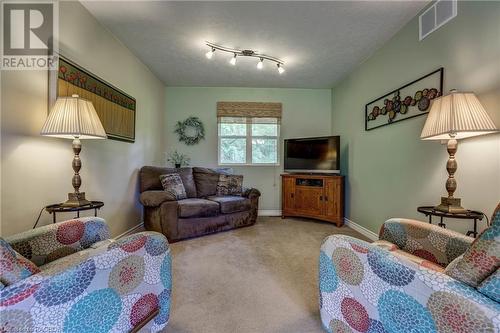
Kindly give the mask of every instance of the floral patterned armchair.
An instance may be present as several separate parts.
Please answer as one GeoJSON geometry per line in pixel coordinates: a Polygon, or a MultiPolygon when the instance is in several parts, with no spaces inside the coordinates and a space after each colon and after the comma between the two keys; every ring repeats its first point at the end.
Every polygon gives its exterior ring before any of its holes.
{"type": "Polygon", "coordinates": [[[449,230],[417,221],[405,219],[390,219],[382,227],[379,240],[371,244],[348,236],[336,235],[326,238],[321,247],[319,262],[319,283],[320,311],[323,327],[329,332],[500,332],[500,203],[492,217],[492,225],[475,240],[449,230]]]}
{"type": "Polygon", "coordinates": [[[109,230],[103,218],[85,217],[50,225],[0,240],[0,332],[127,332],[141,328],[145,331],[155,332],[166,327],[169,317],[171,293],[171,256],[167,240],[163,235],[153,232],[142,232],[115,241],[109,239],[109,230]]]}

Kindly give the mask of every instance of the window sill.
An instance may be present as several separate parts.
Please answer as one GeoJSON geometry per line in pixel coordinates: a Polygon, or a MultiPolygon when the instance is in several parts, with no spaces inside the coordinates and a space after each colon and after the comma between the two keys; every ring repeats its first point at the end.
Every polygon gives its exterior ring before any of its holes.
{"type": "Polygon", "coordinates": [[[231,163],[227,164],[220,164],[219,162],[218,166],[221,167],[278,167],[281,165],[278,163],[265,163],[255,164],[257,163],[249,164],[235,164],[231,163]]]}

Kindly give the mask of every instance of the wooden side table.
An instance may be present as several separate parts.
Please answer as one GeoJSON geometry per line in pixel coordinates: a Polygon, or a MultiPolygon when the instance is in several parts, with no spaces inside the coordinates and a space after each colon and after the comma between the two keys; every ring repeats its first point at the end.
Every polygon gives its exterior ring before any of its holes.
{"type": "Polygon", "coordinates": [[[52,214],[53,218],[53,223],[56,223],[56,213],[74,212],[78,212],[76,218],[80,217],[80,211],[94,210],[94,216],[98,217],[97,216],[97,211],[105,204],[101,201],[91,201],[90,204],[85,205],[77,207],[73,207],[63,206],[62,203],[48,205],[43,208],[42,209],[33,227],[33,229],[36,227],[40,219],[43,210],[46,210],[50,214],[52,214]]]}
{"type": "Polygon", "coordinates": [[[469,230],[466,234],[468,236],[472,235],[474,238],[477,237],[478,232],[477,231],[477,220],[481,221],[485,214],[479,211],[468,210],[464,213],[454,213],[444,212],[436,210],[434,206],[421,206],[417,208],[417,211],[424,214],[428,219],[430,224],[432,224],[432,217],[435,216],[440,218],[440,222],[437,225],[446,229],[446,225],[443,221],[444,218],[448,218],[463,219],[473,220],[474,222],[473,230],[469,230]]]}

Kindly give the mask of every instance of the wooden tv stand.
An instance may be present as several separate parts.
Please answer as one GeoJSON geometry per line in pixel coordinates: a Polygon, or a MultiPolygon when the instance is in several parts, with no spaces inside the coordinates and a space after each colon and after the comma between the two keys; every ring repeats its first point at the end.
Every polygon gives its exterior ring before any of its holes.
{"type": "Polygon", "coordinates": [[[282,218],[293,216],[308,217],[335,223],[339,227],[343,225],[344,221],[344,177],[339,175],[282,174],[282,218]]]}

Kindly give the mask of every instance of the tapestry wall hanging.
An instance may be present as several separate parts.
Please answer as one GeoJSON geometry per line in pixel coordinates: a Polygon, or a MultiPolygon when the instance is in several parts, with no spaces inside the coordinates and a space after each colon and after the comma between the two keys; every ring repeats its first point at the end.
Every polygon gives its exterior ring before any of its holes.
{"type": "Polygon", "coordinates": [[[444,69],[441,68],[380,97],[365,105],[365,130],[367,131],[404,120],[420,116],[428,113],[430,108],[431,101],[436,98],[442,95],[443,89],[443,75],[444,69]]]}
{"type": "Polygon", "coordinates": [[[49,111],[58,96],[70,96],[74,94],[91,101],[100,119],[109,139],[119,140],[129,142],[135,142],[135,133],[136,99],[120,90],[76,64],[65,58],[60,55],[58,71],[49,71],[49,111]]]}

